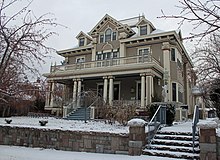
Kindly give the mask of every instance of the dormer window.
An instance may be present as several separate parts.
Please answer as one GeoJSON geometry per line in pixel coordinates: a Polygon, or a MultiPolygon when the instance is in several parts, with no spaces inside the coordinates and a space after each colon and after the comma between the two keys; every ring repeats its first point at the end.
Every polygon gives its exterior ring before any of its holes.
{"type": "Polygon", "coordinates": [[[140,36],[143,35],[147,35],[147,25],[143,26],[140,26],[140,36]]]}
{"type": "Polygon", "coordinates": [[[84,46],[85,42],[85,38],[80,38],[79,41],[79,46],[84,46]]]}
{"type": "Polygon", "coordinates": [[[107,29],[105,32],[105,42],[111,41],[112,30],[111,29],[107,29]]]}

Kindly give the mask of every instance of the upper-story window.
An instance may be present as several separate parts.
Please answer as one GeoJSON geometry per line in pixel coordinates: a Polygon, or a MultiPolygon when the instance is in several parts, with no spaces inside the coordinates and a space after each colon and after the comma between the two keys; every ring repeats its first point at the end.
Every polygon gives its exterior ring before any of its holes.
{"type": "Polygon", "coordinates": [[[85,62],[85,57],[77,57],[76,59],[76,63],[81,63],[85,62]]]}
{"type": "Polygon", "coordinates": [[[100,34],[99,37],[99,43],[102,43],[112,41],[117,40],[117,32],[116,31],[112,31],[111,27],[110,29],[109,27],[105,32],[100,34]]]}
{"type": "Polygon", "coordinates": [[[143,56],[148,57],[150,49],[149,48],[145,48],[143,49],[139,49],[138,55],[142,56],[143,54],[143,56]]]}
{"type": "Polygon", "coordinates": [[[106,30],[105,33],[105,42],[111,41],[112,31],[110,28],[106,30]]]}
{"type": "Polygon", "coordinates": [[[147,35],[147,25],[143,26],[140,26],[140,36],[143,35],[147,35]]]}
{"type": "Polygon", "coordinates": [[[175,48],[171,48],[171,61],[176,61],[176,52],[175,48]]]}
{"type": "Polygon", "coordinates": [[[117,34],[118,33],[114,32],[112,34],[112,40],[116,40],[117,38],[117,34]]]}
{"type": "Polygon", "coordinates": [[[84,46],[85,42],[85,38],[80,38],[79,41],[79,46],[84,46]]]}
{"type": "Polygon", "coordinates": [[[100,36],[100,43],[103,43],[104,41],[104,35],[102,33],[100,36]]]}

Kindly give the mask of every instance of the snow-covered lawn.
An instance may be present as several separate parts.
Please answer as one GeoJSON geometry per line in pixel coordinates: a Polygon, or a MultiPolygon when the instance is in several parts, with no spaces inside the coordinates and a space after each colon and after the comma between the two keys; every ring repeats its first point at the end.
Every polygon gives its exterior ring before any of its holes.
{"type": "Polygon", "coordinates": [[[30,148],[14,146],[6,146],[0,145],[0,160],[175,160],[171,158],[160,157],[146,156],[147,155],[137,156],[119,155],[111,154],[103,154],[93,153],[77,152],[59,151],[50,149],[30,148]]]}
{"type": "Polygon", "coordinates": [[[99,132],[117,133],[121,134],[130,132],[129,131],[129,127],[127,126],[123,126],[119,124],[115,124],[109,125],[111,124],[105,124],[105,122],[103,121],[87,121],[87,123],[84,123],[84,121],[80,121],[68,120],[52,118],[53,117],[45,118],[40,118],[22,117],[11,117],[12,121],[10,125],[5,122],[5,118],[0,118],[0,125],[3,126],[14,126],[21,127],[38,128],[57,129],[65,130],[78,131],[85,131],[92,132],[90,131],[99,132]],[[40,126],[39,121],[40,120],[48,120],[48,123],[45,125],[47,126],[40,126]]]}

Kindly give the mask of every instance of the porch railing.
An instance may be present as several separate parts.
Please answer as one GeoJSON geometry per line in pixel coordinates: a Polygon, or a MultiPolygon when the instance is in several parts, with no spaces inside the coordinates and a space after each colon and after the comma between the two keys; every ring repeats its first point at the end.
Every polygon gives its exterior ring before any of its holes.
{"type": "Polygon", "coordinates": [[[196,128],[198,121],[199,123],[199,107],[196,105],[195,105],[193,118],[192,129],[192,133],[193,147],[193,154],[195,151],[195,137],[197,129],[197,126],[196,128]]]}
{"type": "Polygon", "coordinates": [[[63,71],[72,70],[78,70],[82,69],[97,68],[104,67],[115,66],[124,65],[137,64],[149,62],[154,62],[160,65],[160,62],[155,59],[154,58],[150,56],[143,55],[141,56],[123,57],[118,58],[114,58],[103,60],[101,60],[86,62],[77,63],[73,64],[65,65],[51,66],[51,72],[63,71]]]}
{"type": "Polygon", "coordinates": [[[133,106],[140,107],[140,100],[113,100],[113,106],[133,106]]]}
{"type": "Polygon", "coordinates": [[[165,124],[166,124],[166,106],[164,106],[160,105],[158,108],[150,121],[147,126],[148,126],[148,137],[147,135],[148,141],[148,147],[150,147],[152,140],[160,127],[160,125],[165,124]]]}

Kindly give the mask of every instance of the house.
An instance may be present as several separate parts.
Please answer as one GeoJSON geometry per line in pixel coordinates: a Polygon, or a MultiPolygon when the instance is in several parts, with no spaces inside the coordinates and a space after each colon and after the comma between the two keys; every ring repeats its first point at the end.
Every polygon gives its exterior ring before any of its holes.
{"type": "Polygon", "coordinates": [[[103,99],[106,104],[113,105],[119,101],[129,104],[136,104],[142,108],[154,101],[173,102],[189,106],[189,114],[193,114],[194,99],[191,93],[191,88],[194,83],[192,79],[189,75],[193,66],[182,41],[181,31],[163,31],[158,29],[149,21],[144,16],[140,16],[122,20],[117,20],[107,14],[87,33],[81,31],[76,37],[78,40],[78,46],[73,48],[57,51],[57,53],[65,58],[65,62],[61,65],[51,66],[51,72],[44,75],[50,85],[50,92],[48,92],[45,109],[54,112],[62,112],[61,107],[55,104],[53,92],[56,83],[64,84],[64,93],[65,101],[75,106],[79,106],[82,91],[91,89],[96,91],[103,99]]]}

